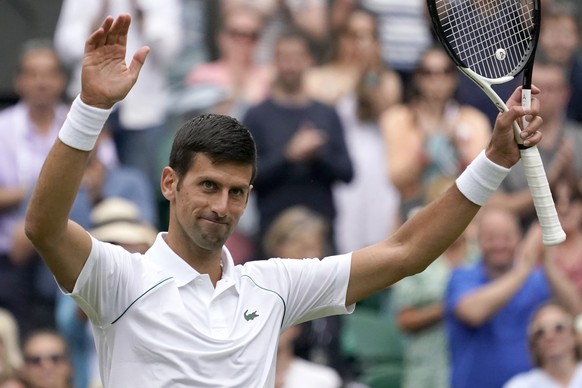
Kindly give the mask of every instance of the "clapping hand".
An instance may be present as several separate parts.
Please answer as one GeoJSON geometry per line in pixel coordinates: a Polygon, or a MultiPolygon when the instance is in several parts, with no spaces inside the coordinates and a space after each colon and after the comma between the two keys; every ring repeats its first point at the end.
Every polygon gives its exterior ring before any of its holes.
{"type": "Polygon", "coordinates": [[[127,95],[137,80],[140,71],[149,52],[149,47],[141,47],[134,55],[128,67],[125,61],[128,31],[131,21],[130,14],[122,14],[115,19],[109,15],[104,21],[100,28],[93,32],[86,42],[82,68],[82,82],[81,99],[85,104],[104,109],[108,109],[127,95]]]}

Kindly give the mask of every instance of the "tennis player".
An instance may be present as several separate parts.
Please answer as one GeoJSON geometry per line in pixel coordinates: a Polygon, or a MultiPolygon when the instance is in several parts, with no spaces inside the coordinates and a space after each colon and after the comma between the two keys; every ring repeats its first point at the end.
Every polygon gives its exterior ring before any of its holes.
{"type": "Polygon", "coordinates": [[[520,105],[520,91],[516,90],[508,101],[509,111],[499,115],[489,145],[442,196],[420,211],[394,234],[372,246],[354,252],[327,258],[298,260],[278,259],[251,262],[236,266],[224,244],[244,212],[256,171],[255,143],[246,128],[230,117],[214,115],[196,117],[182,126],[175,137],[168,165],[161,174],[161,192],[170,204],[168,232],[162,232],[145,255],[128,253],[123,248],[99,241],[67,218],[82,178],[84,166],[100,131],[114,104],[124,98],[135,83],[149,50],[146,46],[138,49],[128,67],[124,61],[130,17],[124,14],[116,18],[108,17],[86,42],[82,73],[82,91],[75,101],[42,170],[27,212],[25,231],[52,271],[63,291],[71,294],[90,319],[94,332],[104,387],[274,387],[278,335],[281,331],[301,322],[329,315],[351,313],[356,302],[408,276],[422,271],[457,238],[520,157],[513,135],[512,122],[526,115],[530,126],[521,133],[526,145],[536,145],[541,139],[541,118],[537,116],[538,103],[535,99],[528,115],[520,105]]]}

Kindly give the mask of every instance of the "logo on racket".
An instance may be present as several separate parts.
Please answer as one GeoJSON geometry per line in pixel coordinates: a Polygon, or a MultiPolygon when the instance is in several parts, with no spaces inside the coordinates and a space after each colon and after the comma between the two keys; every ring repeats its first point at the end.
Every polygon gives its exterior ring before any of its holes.
{"type": "Polygon", "coordinates": [[[505,60],[506,56],[507,56],[506,51],[502,48],[500,48],[496,50],[495,55],[496,59],[501,61],[505,60]]]}

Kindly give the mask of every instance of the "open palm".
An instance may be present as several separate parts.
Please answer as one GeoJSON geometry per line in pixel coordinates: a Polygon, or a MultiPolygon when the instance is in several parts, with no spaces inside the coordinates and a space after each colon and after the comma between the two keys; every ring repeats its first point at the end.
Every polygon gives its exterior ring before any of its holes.
{"type": "Polygon", "coordinates": [[[100,28],[91,35],[86,41],[82,69],[82,83],[81,98],[86,104],[105,109],[111,108],[117,102],[123,99],[129,92],[137,80],[139,73],[149,51],[149,47],[142,47],[134,55],[131,63],[127,66],[125,60],[128,30],[131,22],[130,14],[122,14],[114,20],[111,16],[107,17],[100,28]]]}

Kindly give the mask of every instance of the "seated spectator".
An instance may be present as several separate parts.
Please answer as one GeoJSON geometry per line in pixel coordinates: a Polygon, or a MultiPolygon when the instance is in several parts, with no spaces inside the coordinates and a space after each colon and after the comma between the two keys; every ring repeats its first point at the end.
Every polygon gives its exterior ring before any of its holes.
{"type": "Polygon", "coordinates": [[[482,388],[498,388],[515,375],[531,369],[531,362],[527,353],[527,326],[531,315],[539,306],[553,298],[562,303],[574,314],[582,313],[582,302],[573,284],[548,256],[542,254],[542,242],[540,229],[531,229],[523,242],[518,220],[515,214],[499,208],[484,207],[478,221],[477,238],[482,258],[474,265],[453,270],[445,295],[445,321],[451,356],[451,388],[477,387],[482,388]]]}
{"type": "MultiPolygon", "coordinates": [[[[303,206],[294,206],[281,213],[272,223],[263,240],[263,249],[267,257],[274,257],[300,259],[307,258],[323,258],[327,249],[327,243],[328,225],[324,218],[303,206]]],[[[329,365],[339,371],[347,373],[345,363],[340,354],[340,342],[341,318],[337,316],[330,316],[301,324],[301,329],[292,331],[294,354],[313,362],[324,365],[329,365]]],[[[287,342],[291,339],[286,336],[287,342]]]]}
{"type": "Polygon", "coordinates": [[[72,388],[72,370],[69,357],[67,344],[64,338],[56,332],[51,330],[38,330],[30,333],[24,341],[23,346],[24,361],[23,376],[27,383],[29,388],[72,388]]]}
{"type": "MultiPolygon", "coordinates": [[[[270,68],[264,65],[258,65],[255,61],[254,56],[257,40],[260,34],[263,22],[259,13],[250,7],[228,9],[223,17],[217,38],[219,53],[218,60],[198,65],[187,75],[186,83],[190,89],[185,89],[185,93],[204,92],[205,88],[215,88],[219,92],[215,106],[207,106],[205,110],[241,118],[248,107],[262,101],[267,95],[271,77],[270,68]]],[[[191,109],[204,108],[208,103],[207,99],[200,99],[200,107],[192,106],[191,109]]]]}
{"type": "Polygon", "coordinates": [[[555,388],[559,387],[574,388],[582,386],[582,345],[578,342],[574,324],[574,316],[564,307],[555,303],[548,303],[537,310],[532,317],[528,327],[527,335],[529,346],[529,351],[535,366],[532,370],[516,375],[502,387],[506,388],[555,388]]]}

